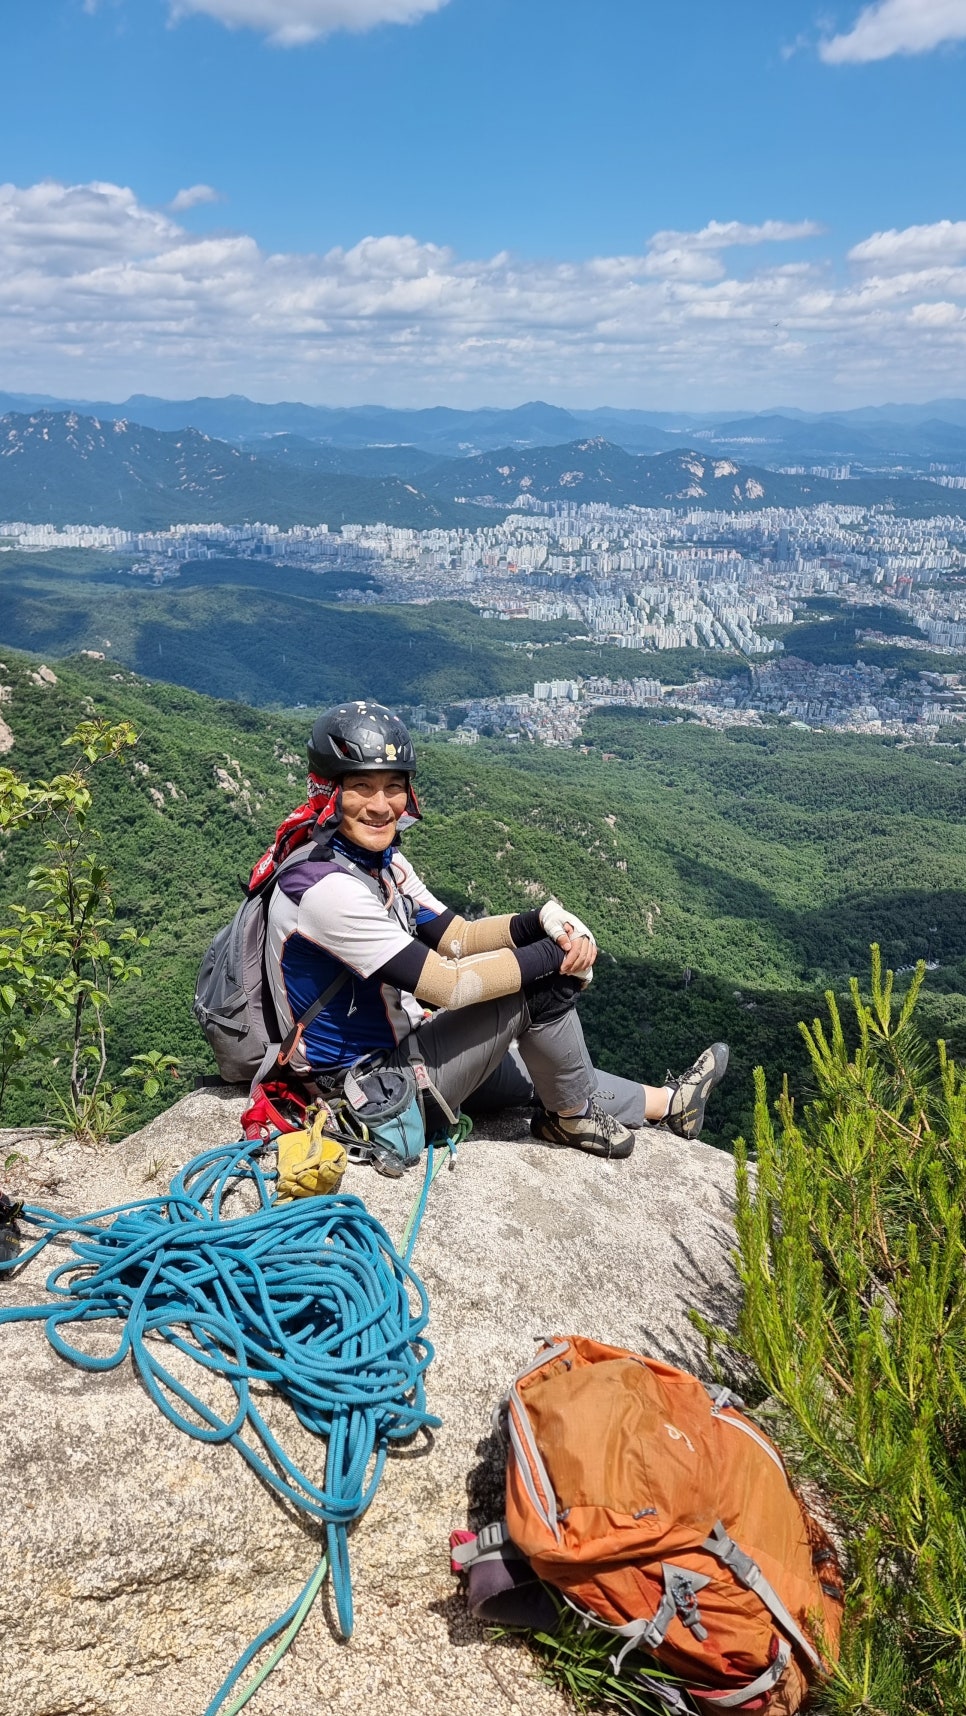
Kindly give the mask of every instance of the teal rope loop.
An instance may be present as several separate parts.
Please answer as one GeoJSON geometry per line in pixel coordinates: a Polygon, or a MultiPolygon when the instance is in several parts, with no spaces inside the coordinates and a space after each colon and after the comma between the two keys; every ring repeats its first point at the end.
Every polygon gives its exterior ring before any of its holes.
{"type": "MultiPolygon", "coordinates": [[[[170,1422],[200,1441],[232,1444],[270,1489],[325,1527],[339,1629],[349,1637],[353,1619],[346,1532],[373,1499],[390,1446],[441,1422],[426,1410],[424,1378],[434,1350],[424,1335],[429,1312],[427,1291],[404,1257],[357,1196],[337,1194],[272,1205],[272,1175],[258,1165],[263,1142],[244,1141],[201,1153],[175,1177],[167,1195],[71,1219],[28,1204],[20,1219],[40,1232],[34,1244],[1,1268],[20,1267],[54,1239],[72,1235],[70,1258],[52,1270],[46,1284],[56,1303],[0,1310],[0,1324],[41,1319],[57,1353],[85,1370],[110,1370],[130,1355],[151,1397],[170,1422]],[[327,1442],[324,1481],[320,1487],[287,1455],[252,1398],[251,1384],[268,1383],[287,1400],[302,1424],[327,1442]],[[177,1379],[162,1361],[160,1344],[158,1336],[231,1386],[238,1406],[225,1417],[177,1379]],[[91,1355],[67,1336],[74,1326],[108,1318],[121,1324],[117,1348],[107,1357],[91,1355]],[[250,1215],[227,1219],[221,1212],[226,1195],[243,1180],[253,1183],[260,1207],[250,1215]]],[[[208,1711],[213,1716],[258,1648],[294,1618],[301,1598],[243,1656],[208,1711]]],[[[432,1150],[427,1159],[427,1187],[433,1171],[432,1150]]]]}

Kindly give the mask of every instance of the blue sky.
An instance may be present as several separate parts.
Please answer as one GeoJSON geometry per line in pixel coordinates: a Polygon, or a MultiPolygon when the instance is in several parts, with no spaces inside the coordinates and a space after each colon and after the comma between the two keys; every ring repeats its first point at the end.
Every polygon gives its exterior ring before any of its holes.
{"type": "Polygon", "coordinates": [[[95,395],[237,391],[347,403],[516,403],[535,394],[572,404],[765,407],[780,401],[818,407],[966,392],[966,0],[883,0],[829,10],[795,0],[593,0],[256,0],[35,0],[3,17],[0,189],[0,387],[95,395]]]}

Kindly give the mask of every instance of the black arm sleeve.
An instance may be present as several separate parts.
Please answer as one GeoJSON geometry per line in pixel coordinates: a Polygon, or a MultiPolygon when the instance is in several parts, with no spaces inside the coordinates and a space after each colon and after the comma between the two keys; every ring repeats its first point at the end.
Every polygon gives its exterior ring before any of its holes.
{"type": "Polygon", "coordinates": [[[372,975],[379,981],[388,983],[399,989],[413,993],[428,956],[428,948],[419,942],[414,940],[405,948],[395,954],[380,968],[372,975]]]}
{"type": "Polygon", "coordinates": [[[415,934],[419,941],[432,949],[437,950],[449,926],[454,920],[456,914],[452,909],[448,909],[426,921],[416,925],[415,934]]]}
{"type": "Polygon", "coordinates": [[[532,910],[527,912],[516,914],[510,920],[510,934],[514,948],[521,948],[544,938],[545,932],[540,920],[539,910],[532,910]]]}
{"type": "Polygon", "coordinates": [[[540,940],[515,950],[515,955],[521,971],[521,987],[527,989],[530,985],[559,971],[566,956],[565,950],[549,938],[545,937],[540,940]]]}

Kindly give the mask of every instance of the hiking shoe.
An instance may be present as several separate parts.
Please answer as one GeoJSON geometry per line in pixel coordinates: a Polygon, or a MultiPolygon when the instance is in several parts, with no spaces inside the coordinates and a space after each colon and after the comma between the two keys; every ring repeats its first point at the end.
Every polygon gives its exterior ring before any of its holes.
{"type": "Polygon", "coordinates": [[[706,1050],[689,1070],[676,1079],[669,1078],[666,1082],[672,1093],[668,1112],[661,1124],[682,1138],[692,1139],[697,1137],[703,1127],[706,1103],[711,1092],[724,1076],[729,1060],[729,1047],[723,1043],[715,1043],[706,1050]]]}
{"type": "Polygon", "coordinates": [[[592,1099],[587,1113],[583,1116],[563,1117],[546,1110],[540,1110],[531,1118],[531,1133],[534,1137],[559,1146],[570,1146],[601,1157],[615,1159],[628,1158],[634,1149],[635,1139],[634,1133],[615,1118],[604,1111],[596,1100],[592,1099]]]}

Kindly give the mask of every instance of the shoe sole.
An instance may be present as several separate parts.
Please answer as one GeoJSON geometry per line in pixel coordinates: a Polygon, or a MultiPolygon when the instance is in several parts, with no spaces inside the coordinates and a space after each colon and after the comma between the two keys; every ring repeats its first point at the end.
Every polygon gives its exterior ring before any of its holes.
{"type": "Polygon", "coordinates": [[[698,1067],[707,1059],[711,1064],[695,1085],[694,1092],[689,1104],[669,1125],[669,1129],[681,1137],[690,1141],[698,1137],[703,1127],[707,1100],[727,1071],[730,1059],[730,1050],[727,1044],[715,1043],[704,1052],[694,1066],[698,1067]]]}

